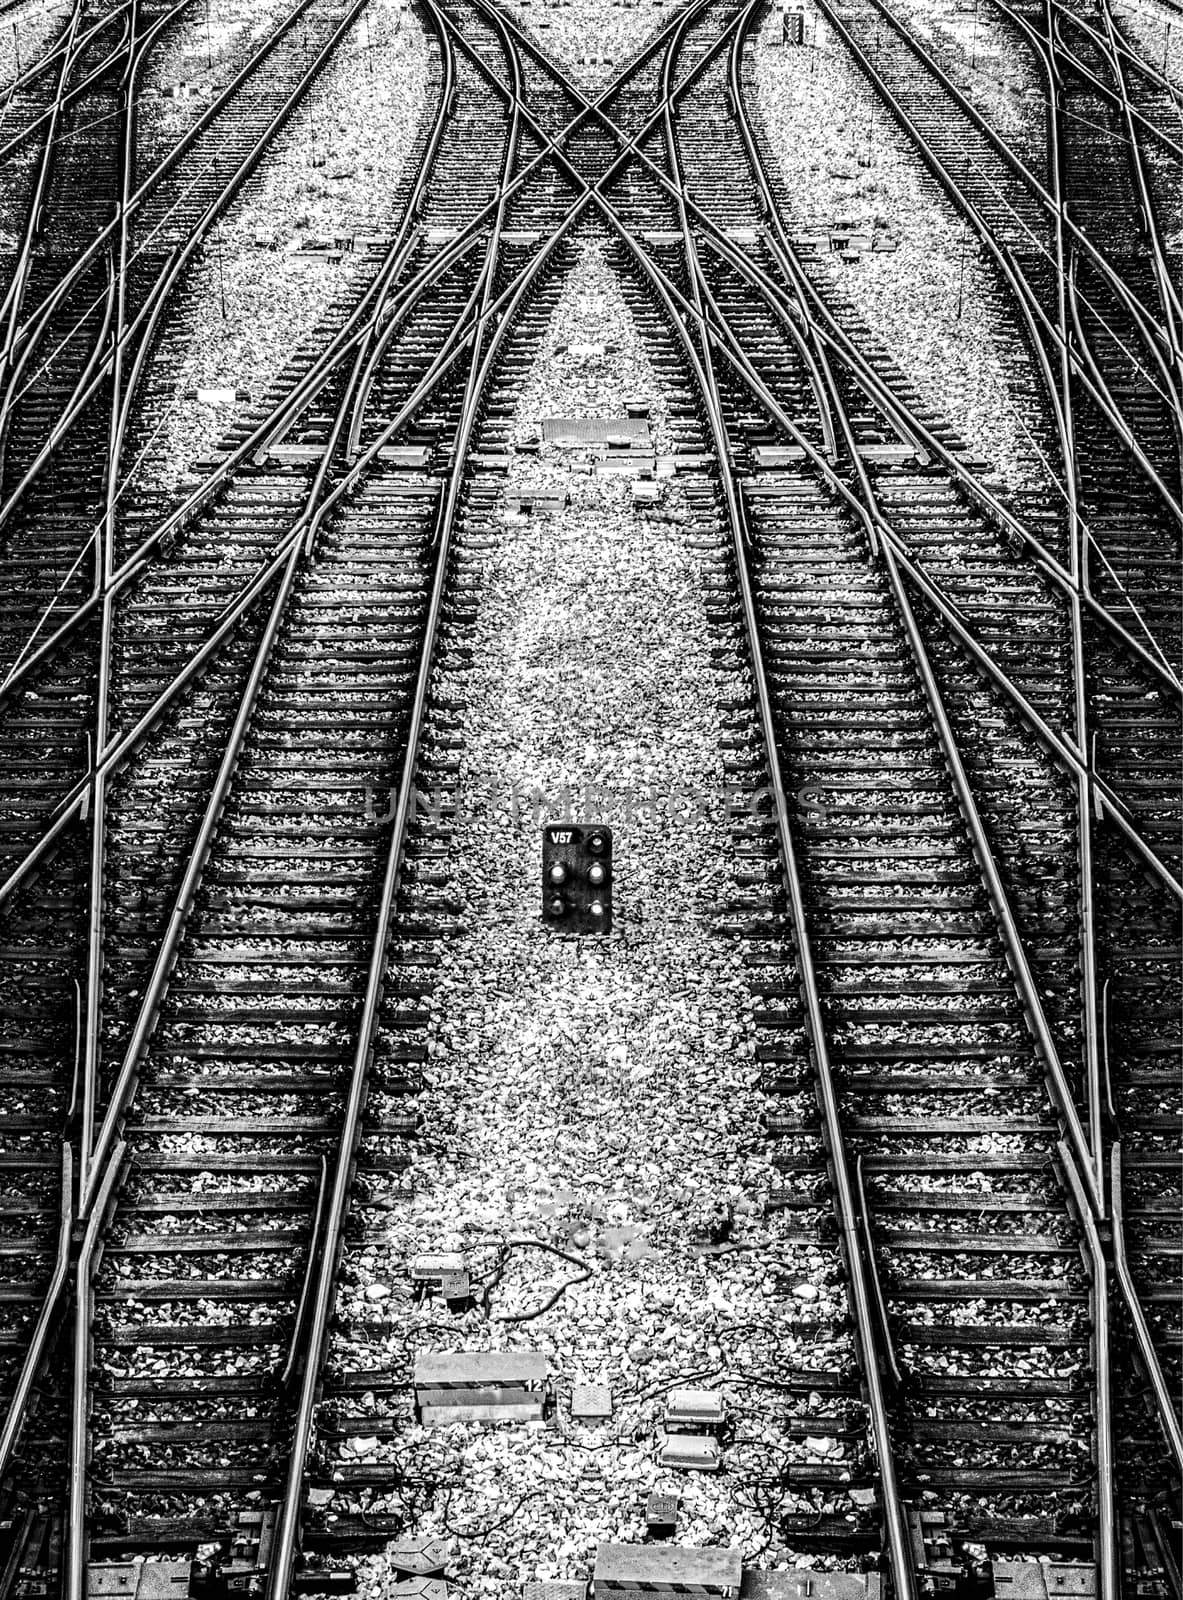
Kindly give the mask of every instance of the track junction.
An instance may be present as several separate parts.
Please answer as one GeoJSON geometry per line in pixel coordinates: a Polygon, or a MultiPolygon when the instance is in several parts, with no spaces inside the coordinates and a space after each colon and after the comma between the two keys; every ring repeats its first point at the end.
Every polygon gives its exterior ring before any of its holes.
{"type": "MultiPolygon", "coordinates": [[[[820,1248],[845,1296],[836,1365],[769,1372],[785,1447],[778,1487],[816,1493],[821,1511],[771,1511],[782,1544],[809,1555],[837,1600],[959,1592],[1178,1596],[1181,1339],[1179,1262],[1180,762],[1180,297],[1161,172],[1182,176],[1178,87],[1124,35],[1111,3],[989,4],[1042,83],[1046,138],[1036,157],[1013,148],[897,4],[818,0],[830,28],[978,242],[1034,372],[1056,491],[1008,496],[845,306],[821,290],[753,98],[750,57],[763,0],[694,0],[667,16],[603,88],[583,89],[519,16],[487,0],[420,0],[433,58],[430,100],[387,238],[365,241],[357,291],[308,331],[284,373],[173,501],[136,487],[127,441],[151,431],[150,364],[203,246],[366,9],[302,0],[257,41],[179,140],[146,171],[137,149],[137,76],[189,7],[75,0],[47,51],[14,80],[0,137],[8,276],[0,348],[0,553],[6,588],[1,695],[4,1279],[0,1301],[0,1600],[134,1591],[154,1564],[176,1594],[342,1592],[361,1557],[397,1544],[392,1593],[463,1593],[403,1517],[352,1513],[341,1498],[398,1479],[387,1458],[359,1468],[351,1439],[400,1440],[438,1393],[407,1370],[357,1364],[358,1330],[336,1312],[341,1282],[364,1280],[374,1194],[416,1164],[436,973],[465,916],[447,868],[453,829],[413,797],[459,786],[466,708],[437,692],[440,669],[465,658],[515,451],[514,399],[584,240],[610,264],[665,387],[672,463],[706,571],[713,647],[745,687],[717,710],[744,880],[721,919],[746,952],[764,1107],[758,1124],[788,1235],[820,1248]],[[822,1432],[841,1444],[820,1462],[792,1448],[822,1432]]],[[[677,1592],[678,1572],[614,1579],[604,1555],[593,1593],[677,1592]]],[[[809,1593],[767,1586],[756,1562],[740,1593],[809,1593]]]]}

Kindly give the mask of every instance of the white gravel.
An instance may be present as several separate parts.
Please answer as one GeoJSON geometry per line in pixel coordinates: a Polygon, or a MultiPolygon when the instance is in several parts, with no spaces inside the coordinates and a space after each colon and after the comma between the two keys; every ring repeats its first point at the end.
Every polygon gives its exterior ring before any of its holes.
{"type": "Polygon", "coordinates": [[[1015,47],[1019,34],[987,0],[897,0],[893,8],[943,66],[952,71],[959,86],[1005,139],[1038,164],[1045,159],[1043,82],[1036,75],[1034,59],[1025,46],[1015,47]]]}
{"type": "MultiPolygon", "coordinates": [[[[449,1315],[436,1303],[397,1316],[402,1336],[351,1350],[351,1358],[400,1370],[421,1348],[536,1349],[546,1353],[560,1397],[561,1426],[549,1431],[459,1424],[445,1431],[409,1428],[390,1444],[361,1439],[359,1448],[442,1486],[408,1515],[407,1536],[444,1536],[458,1596],[505,1595],[526,1579],[587,1577],[598,1540],[641,1538],[645,1493],[670,1483],[683,1494],[679,1541],[739,1545],[756,1565],[785,1564],[763,1513],[752,1506],[753,1482],[786,1459],[842,1458],[837,1440],[789,1441],[771,1419],[773,1394],[759,1384],[794,1367],[837,1365],[849,1351],[841,1339],[821,1351],[795,1330],[800,1320],[838,1321],[845,1309],[838,1266],[829,1252],[784,1241],[782,1217],[762,1215],[775,1174],[755,1132],[761,1107],[750,1002],[740,952],[708,929],[732,867],[713,696],[742,693],[739,681],[712,668],[698,565],[679,520],[653,521],[634,510],[629,479],[577,471],[578,453],[545,444],[529,475],[570,492],[568,510],[527,520],[509,513],[487,569],[472,646],[475,670],[440,682],[440,695],[466,701],[465,812],[453,848],[465,933],[445,954],[434,1001],[429,1090],[415,1102],[426,1113],[427,1148],[414,1159],[413,1191],[389,1210],[386,1243],[354,1261],[338,1312],[364,1321],[375,1297],[405,1284],[409,1257],[459,1248],[488,1264],[495,1240],[526,1237],[561,1245],[594,1270],[542,1317],[516,1325],[449,1315]],[[509,794],[583,792],[590,781],[610,792],[601,814],[615,822],[615,924],[610,938],[571,942],[539,924],[539,828],[527,805],[515,820],[509,794]],[[738,1420],[719,1477],[660,1469],[658,1415],[668,1387],[695,1379],[725,1392],[738,1420]],[[609,1383],[617,1401],[611,1425],[585,1429],[565,1417],[573,1382],[609,1383]],[[696,1253],[694,1241],[720,1201],[734,1206],[734,1252],[696,1253]],[[657,805],[620,821],[627,796],[673,791],[702,802],[684,819],[657,805]],[[774,1265],[801,1294],[776,1294],[774,1265]]],[[[575,268],[520,397],[514,432],[524,440],[547,415],[621,415],[626,397],[661,392],[623,301],[594,244],[575,268]]],[[[491,1301],[494,1317],[535,1309],[577,1269],[535,1250],[514,1253],[491,1301]]],[[[340,1494],[338,1510],[399,1511],[398,1493],[340,1494]]],[[[363,1565],[361,1594],[395,1593],[381,1556],[363,1565]]],[[[771,1492],[782,1510],[820,1509],[830,1498],[771,1492]]],[[[663,512],[684,520],[682,491],[665,483],[663,512]]],[[[527,480],[515,465],[509,491],[527,480]]]]}
{"type": "Polygon", "coordinates": [[[294,0],[206,0],[206,5],[190,9],[152,52],[141,78],[141,93],[137,108],[138,157],[141,171],[146,173],[188,129],[283,16],[290,12],[294,0]]]}
{"type": "Polygon", "coordinates": [[[207,401],[185,395],[188,390],[243,391],[256,401],[292,358],[293,346],[309,336],[334,299],[343,297],[357,277],[373,269],[349,251],[336,260],[297,253],[307,243],[352,236],[392,237],[397,221],[390,208],[424,108],[428,79],[428,46],[417,16],[393,0],[372,0],[303,106],[221,224],[218,235],[193,266],[183,298],[184,324],[173,318],[145,375],[145,392],[156,391],[124,456],[124,471],[136,470],[139,484],[168,490],[194,461],[211,451],[247,402],[207,401]]]}
{"type": "MultiPolygon", "coordinates": [[[[0,19],[0,87],[6,87],[19,75],[29,69],[44,52],[55,33],[70,12],[67,0],[29,0],[28,4],[17,7],[0,19]]],[[[0,139],[10,136],[6,131],[4,118],[0,117],[0,139]]]]}
{"type": "Polygon", "coordinates": [[[1113,17],[1131,43],[1183,93],[1183,22],[1176,7],[1164,4],[1159,0],[1112,0],[1113,17]]]}
{"type": "Polygon", "coordinates": [[[805,0],[807,48],[780,47],[781,13],[770,11],[753,42],[754,109],[762,116],[772,149],[778,154],[787,191],[786,228],[793,241],[818,247],[806,262],[820,290],[847,298],[924,399],[960,431],[971,451],[995,463],[1007,487],[1014,489],[1045,481],[1027,430],[1040,431],[1028,401],[1012,392],[1004,363],[1019,348],[1002,318],[999,298],[972,236],[880,106],[842,44],[809,1],[805,0]],[[895,250],[867,251],[849,264],[830,252],[828,236],[835,223],[844,223],[895,244],[895,250]]]}
{"type": "Polygon", "coordinates": [[[668,17],[683,7],[675,0],[611,0],[607,6],[603,0],[504,0],[504,9],[521,24],[531,30],[549,54],[569,69],[573,78],[585,87],[599,87],[608,83],[623,64],[668,17]]]}

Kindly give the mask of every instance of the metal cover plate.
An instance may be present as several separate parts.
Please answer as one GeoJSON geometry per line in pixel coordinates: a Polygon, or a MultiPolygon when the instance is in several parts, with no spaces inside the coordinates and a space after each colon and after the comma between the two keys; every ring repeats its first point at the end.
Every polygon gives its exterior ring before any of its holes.
{"type": "Polygon", "coordinates": [[[543,1384],[547,1376],[547,1358],[541,1353],[514,1351],[459,1352],[425,1352],[417,1356],[414,1369],[414,1383],[417,1388],[464,1388],[543,1384]]]}
{"type": "Polygon", "coordinates": [[[748,1570],[744,1572],[741,1593],[742,1600],[881,1600],[881,1579],[878,1573],[830,1572],[803,1570],[769,1572],[748,1570]]]}
{"type": "Polygon", "coordinates": [[[649,1493],[646,1506],[646,1523],[665,1526],[675,1524],[679,1503],[679,1496],[671,1492],[654,1490],[649,1493]]]}
{"type": "Polygon", "coordinates": [[[611,1417],[613,1408],[611,1388],[607,1385],[591,1384],[575,1384],[573,1388],[570,1408],[571,1416],[576,1420],[605,1420],[611,1417]]]}
{"type": "Polygon", "coordinates": [[[562,1580],[545,1580],[526,1583],[522,1600],[586,1600],[587,1592],[587,1582],[562,1580]]]}
{"type": "Polygon", "coordinates": [[[89,1565],[87,1571],[87,1593],[90,1600],[96,1600],[100,1597],[119,1596],[126,1600],[188,1600],[192,1563],[188,1561],[105,1563],[89,1565]]]}
{"type": "Polygon", "coordinates": [[[1086,1563],[1059,1563],[995,1562],[992,1566],[996,1596],[1001,1600],[1043,1600],[1047,1597],[1067,1597],[1094,1596],[1097,1591],[1096,1566],[1086,1563]]]}
{"type": "Polygon", "coordinates": [[[614,439],[648,440],[650,429],[647,418],[624,417],[576,418],[551,417],[542,419],[543,439],[548,442],[607,443],[614,439]]]}
{"type": "Polygon", "coordinates": [[[404,1540],[385,1546],[385,1557],[398,1575],[427,1576],[442,1573],[447,1561],[447,1549],[442,1540],[430,1538],[404,1540]]]}
{"type": "Polygon", "coordinates": [[[594,1577],[597,1600],[604,1595],[630,1588],[658,1589],[678,1585],[691,1593],[730,1596],[738,1593],[742,1575],[742,1556],[740,1550],[733,1548],[602,1544],[597,1547],[594,1577]]]}

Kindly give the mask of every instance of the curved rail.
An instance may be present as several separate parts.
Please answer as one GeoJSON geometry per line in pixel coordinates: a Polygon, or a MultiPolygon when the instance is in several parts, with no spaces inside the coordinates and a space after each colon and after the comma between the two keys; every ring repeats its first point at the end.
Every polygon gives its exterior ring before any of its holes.
{"type": "MultiPolygon", "coordinates": [[[[828,0],[817,0],[824,14],[959,210],[964,213],[1016,295],[1024,321],[1041,329],[1044,337],[1035,336],[1040,349],[1046,337],[1059,358],[1068,360],[1086,391],[1152,488],[1173,516],[1183,518],[1183,507],[1141,446],[1113,398],[1042,305],[1014,253],[996,237],[993,229],[890,89],[870,56],[851,34],[828,0]]],[[[1104,276],[1137,325],[1148,348],[1155,353],[1160,380],[1176,409],[1179,404],[1165,329],[1150,329],[1146,310],[1073,221],[1058,208],[1054,198],[994,132],[939,65],[880,0],[870,0],[985,137],[993,144],[1008,167],[1023,176],[1062,230],[1104,276]]],[[[1036,349],[1037,358],[1046,363],[1046,353],[1036,349]]],[[[1055,406],[1054,384],[1048,390],[1055,406]]]]}

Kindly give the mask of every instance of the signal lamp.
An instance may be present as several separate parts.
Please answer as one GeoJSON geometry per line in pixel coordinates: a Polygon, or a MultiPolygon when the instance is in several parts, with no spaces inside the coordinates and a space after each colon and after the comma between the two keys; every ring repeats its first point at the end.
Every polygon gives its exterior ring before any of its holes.
{"type": "Polygon", "coordinates": [[[544,826],[542,842],[542,920],[568,934],[583,933],[604,934],[610,931],[612,919],[612,833],[608,827],[553,823],[544,826]]]}

